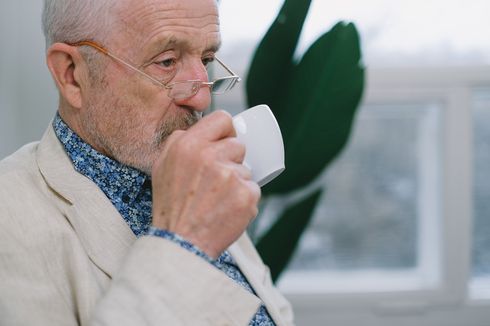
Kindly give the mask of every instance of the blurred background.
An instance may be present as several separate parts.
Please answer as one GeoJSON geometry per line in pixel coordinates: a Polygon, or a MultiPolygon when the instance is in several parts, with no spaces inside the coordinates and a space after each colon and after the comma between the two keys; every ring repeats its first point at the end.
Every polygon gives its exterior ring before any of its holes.
{"type": "MultiPolygon", "coordinates": [[[[419,325],[490,326],[490,114],[490,2],[486,0],[447,1],[435,0],[376,0],[366,1],[344,0],[313,0],[297,51],[298,58],[314,40],[340,20],[354,22],[360,33],[366,74],[365,90],[348,144],[337,160],[324,171],[316,182],[325,185],[325,191],[288,269],[279,280],[279,286],[294,304],[298,325],[419,325]]],[[[40,21],[42,1],[1,0],[0,8],[0,158],[7,156],[23,144],[40,138],[57,109],[57,93],[44,62],[44,42],[40,21]]],[[[223,44],[219,57],[245,79],[254,50],[280,9],[283,0],[220,1],[223,44]]],[[[246,109],[244,82],[240,87],[215,101],[214,106],[236,113],[246,109]]],[[[272,198],[264,209],[273,217],[285,198],[272,198]]],[[[267,228],[267,221],[258,227],[267,228]]]]}

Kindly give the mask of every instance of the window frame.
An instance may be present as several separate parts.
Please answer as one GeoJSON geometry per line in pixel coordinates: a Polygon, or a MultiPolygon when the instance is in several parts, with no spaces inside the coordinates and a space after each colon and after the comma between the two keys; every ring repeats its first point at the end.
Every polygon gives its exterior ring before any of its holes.
{"type": "MultiPolygon", "coordinates": [[[[434,318],[443,318],[449,325],[468,314],[477,326],[490,320],[490,297],[471,297],[474,291],[470,291],[471,267],[472,223],[472,116],[471,110],[473,90],[483,87],[490,87],[490,66],[476,66],[474,67],[432,67],[368,69],[366,88],[363,105],[376,105],[388,103],[398,103],[402,104],[418,102],[440,104],[441,152],[440,196],[441,196],[440,219],[437,225],[425,225],[421,232],[419,253],[423,253],[432,241],[432,233],[426,231],[432,227],[438,228],[439,239],[435,239],[440,281],[432,287],[399,290],[395,287],[391,290],[384,288],[379,291],[341,291],[343,290],[305,292],[282,287],[283,291],[292,302],[299,320],[322,322],[326,320],[341,320],[343,325],[357,325],[359,320],[348,316],[366,314],[370,316],[373,325],[390,325],[397,318],[410,318],[422,325],[434,318]]],[[[347,283],[350,279],[340,274],[330,273],[323,276],[347,283]]],[[[387,272],[384,276],[388,278],[396,275],[387,272]]],[[[423,261],[429,261],[434,258],[427,256],[423,261]]],[[[351,277],[361,277],[354,273],[351,277]]],[[[288,282],[286,273],[284,283],[288,282]]]]}

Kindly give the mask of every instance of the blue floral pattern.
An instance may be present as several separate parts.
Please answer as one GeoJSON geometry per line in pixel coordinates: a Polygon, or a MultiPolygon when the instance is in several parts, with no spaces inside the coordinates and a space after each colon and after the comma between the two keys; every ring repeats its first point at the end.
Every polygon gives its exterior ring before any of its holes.
{"type": "Polygon", "coordinates": [[[63,145],[74,166],[75,170],[82,174],[94,182],[105,194],[120,213],[136,236],[146,234],[148,228],[151,223],[152,201],[151,188],[151,181],[150,177],[138,170],[118,162],[98,152],[92,147],[86,143],[64,123],[57,113],[52,125],[58,138],[63,145]]]}
{"type": "MultiPolygon", "coordinates": [[[[86,143],[73,131],[66,124],[57,113],[53,121],[53,126],[55,133],[65,149],[73,164],[75,170],[93,181],[104,193],[120,213],[133,232],[137,236],[147,235],[163,237],[180,245],[180,246],[206,260],[242,286],[251,293],[256,294],[230,254],[226,251],[215,261],[201,250],[175,233],[151,227],[152,199],[151,178],[141,171],[118,162],[98,152],[92,147],[86,143]]],[[[275,325],[265,306],[261,305],[257,313],[251,321],[249,326],[266,326],[275,325]]]]}

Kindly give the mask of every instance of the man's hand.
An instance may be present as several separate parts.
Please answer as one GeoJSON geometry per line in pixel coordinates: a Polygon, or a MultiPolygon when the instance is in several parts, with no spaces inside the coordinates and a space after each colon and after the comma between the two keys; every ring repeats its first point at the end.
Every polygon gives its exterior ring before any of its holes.
{"type": "Polygon", "coordinates": [[[257,203],[260,197],[260,187],[251,178],[251,171],[242,165],[245,154],[245,146],[237,141],[231,116],[223,111],[217,111],[205,117],[186,131],[176,131],[167,139],[162,152],[152,168],[153,196],[153,226],[176,233],[200,248],[212,258],[216,258],[242,234],[250,222],[258,213],[257,203]]]}

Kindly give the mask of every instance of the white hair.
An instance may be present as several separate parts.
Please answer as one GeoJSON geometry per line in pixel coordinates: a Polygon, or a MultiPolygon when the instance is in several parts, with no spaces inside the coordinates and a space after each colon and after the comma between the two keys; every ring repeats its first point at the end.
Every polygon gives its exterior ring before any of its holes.
{"type": "Polygon", "coordinates": [[[103,42],[109,33],[113,18],[110,12],[118,2],[117,0],[44,0],[44,6],[42,18],[42,24],[46,42],[46,48],[57,42],[63,42],[72,43],[83,40],[91,40],[96,39],[103,42]]]}

